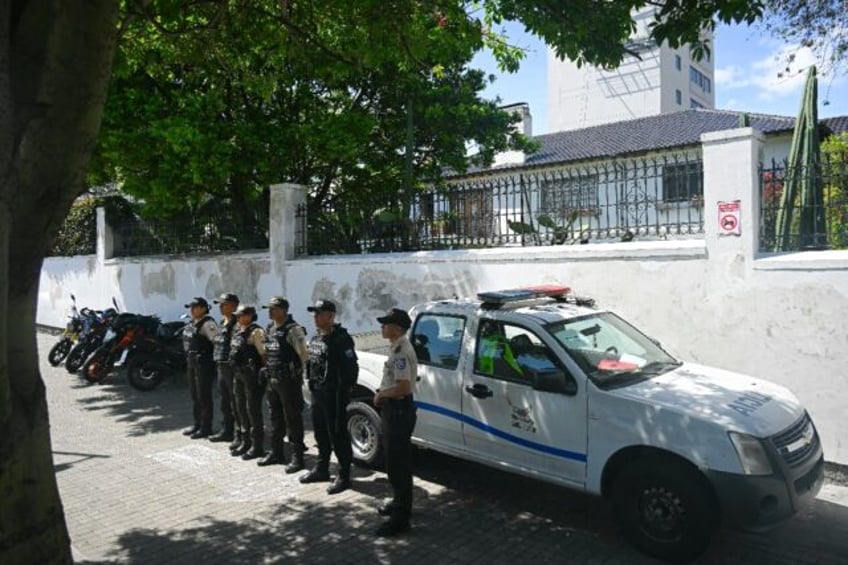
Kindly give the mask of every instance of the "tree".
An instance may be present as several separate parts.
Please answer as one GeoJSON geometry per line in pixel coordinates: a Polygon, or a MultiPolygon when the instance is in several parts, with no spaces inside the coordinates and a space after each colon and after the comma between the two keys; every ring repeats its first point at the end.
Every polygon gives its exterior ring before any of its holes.
{"type": "Polygon", "coordinates": [[[762,25],[766,31],[786,42],[790,48],[787,53],[785,70],[779,76],[805,71],[794,63],[800,49],[807,48],[811,50],[816,59],[816,63],[821,75],[838,75],[847,71],[846,62],[848,58],[848,8],[843,0],[766,0],[762,25]]]}
{"type": "MultiPolygon", "coordinates": [[[[71,563],[69,541],[53,470],[45,393],[37,362],[35,319],[39,276],[43,258],[75,197],[83,191],[85,174],[99,131],[117,39],[135,20],[143,19],[162,29],[163,35],[185,34],[215,33],[214,9],[223,10],[231,3],[211,0],[188,3],[177,0],[62,0],[43,1],[7,0],[0,4],[0,428],[0,563],[71,563]],[[183,15],[200,4],[211,10],[209,21],[183,15]]],[[[528,28],[565,53],[592,63],[613,64],[624,55],[621,48],[608,55],[600,46],[624,43],[632,24],[629,14],[616,8],[614,19],[605,15],[617,2],[582,0],[566,3],[533,1],[493,0],[483,1],[481,21],[464,1],[438,0],[426,4],[437,18],[437,29],[422,33],[423,20],[409,17],[422,3],[409,0],[328,0],[321,2],[279,0],[279,22],[303,44],[324,56],[311,62],[324,73],[351,67],[364,74],[392,65],[407,71],[452,41],[494,44],[505,62],[515,54],[486,29],[485,23],[513,16],[526,18],[528,28]],[[532,16],[549,12],[563,27],[547,26],[544,19],[532,16]],[[568,9],[549,6],[567,3],[568,9]]],[[[693,16],[686,9],[692,2],[676,0],[664,3],[667,20],[654,28],[655,37],[675,41],[695,35],[717,13],[721,19],[757,17],[745,2],[734,1],[698,2],[693,16]]],[[[243,58],[268,56],[245,45],[243,58]]],[[[304,91],[295,83],[287,94],[295,97],[304,91]]],[[[156,60],[138,62],[152,69],[156,60]]],[[[647,3],[631,1],[627,5],[634,8],[647,3]]],[[[232,2],[244,8],[253,2],[232,2]]],[[[285,159],[304,158],[296,152],[285,159]]]]}

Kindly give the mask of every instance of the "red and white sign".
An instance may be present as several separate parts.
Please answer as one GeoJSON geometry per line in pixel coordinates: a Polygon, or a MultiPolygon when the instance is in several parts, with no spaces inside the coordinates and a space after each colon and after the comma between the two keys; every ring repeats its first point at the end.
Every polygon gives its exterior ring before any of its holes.
{"type": "Polygon", "coordinates": [[[718,201],[718,233],[723,236],[730,235],[741,236],[741,208],[739,200],[728,202],[718,201]]]}

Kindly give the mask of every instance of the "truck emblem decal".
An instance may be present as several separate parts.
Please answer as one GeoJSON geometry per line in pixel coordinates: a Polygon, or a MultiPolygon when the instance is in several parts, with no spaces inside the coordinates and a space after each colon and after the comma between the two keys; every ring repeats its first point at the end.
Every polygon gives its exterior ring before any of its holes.
{"type": "Polygon", "coordinates": [[[530,409],[512,406],[512,411],[510,420],[512,427],[525,431],[536,433],[536,429],[535,424],[530,415],[530,409]]]}

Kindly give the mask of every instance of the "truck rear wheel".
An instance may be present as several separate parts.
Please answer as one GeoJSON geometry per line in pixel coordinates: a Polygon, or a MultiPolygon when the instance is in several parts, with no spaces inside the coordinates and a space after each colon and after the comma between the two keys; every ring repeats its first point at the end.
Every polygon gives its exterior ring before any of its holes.
{"type": "Polygon", "coordinates": [[[382,434],[381,417],[373,407],[364,402],[354,401],[347,406],[348,428],[350,434],[354,459],[370,467],[374,467],[379,464],[382,453],[382,434]]]}
{"type": "Polygon", "coordinates": [[[695,469],[676,459],[663,457],[649,460],[638,460],[625,468],[617,478],[613,486],[613,503],[615,515],[621,525],[628,540],[645,553],[673,562],[686,562],[695,558],[705,550],[718,523],[718,508],[713,494],[705,478],[695,469]]]}

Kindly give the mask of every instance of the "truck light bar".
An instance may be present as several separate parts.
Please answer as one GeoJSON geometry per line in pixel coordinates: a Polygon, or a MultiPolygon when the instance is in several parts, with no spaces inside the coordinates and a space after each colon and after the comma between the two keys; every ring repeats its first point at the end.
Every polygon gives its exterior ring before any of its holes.
{"type": "Polygon", "coordinates": [[[477,297],[480,301],[493,306],[498,305],[502,305],[510,302],[521,301],[544,297],[561,298],[572,291],[570,287],[558,285],[549,284],[547,285],[538,285],[519,288],[477,293],[477,297]]]}

